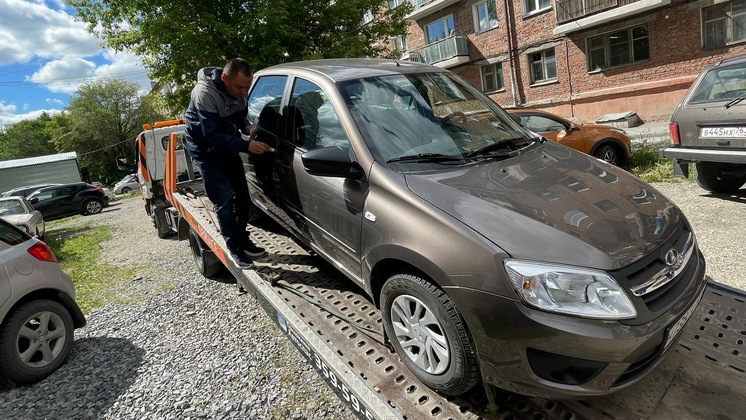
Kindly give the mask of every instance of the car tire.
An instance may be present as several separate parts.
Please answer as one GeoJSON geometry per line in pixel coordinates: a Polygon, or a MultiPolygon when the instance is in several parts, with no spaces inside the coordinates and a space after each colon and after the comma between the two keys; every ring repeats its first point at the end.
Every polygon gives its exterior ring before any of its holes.
{"type": "Polygon", "coordinates": [[[83,214],[88,215],[97,214],[102,212],[104,206],[102,201],[98,199],[87,199],[83,204],[83,214]]]}
{"type": "Polygon", "coordinates": [[[158,238],[164,239],[171,235],[173,232],[169,223],[168,222],[164,209],[156,207],[154,207],[152,213],[151,217],[155,228],[157,233],[158,238]]]}
{"type": "Polygon", "coordinates": [[[50,300],[41,299],[28,302],[17,308],[4,322],[0,331],[0,374],[18,385],[26,385],[39,381],[55,371],[64,363],[70,352],[74,336],[74,325],[69,311],[60,303],[50,300]]]}
{"type": "Polygon", "coordinates": [[[127,187],[123,187],[121,191],[121,194],[127,194],[131,192],[132,190],[131,188],[127,187]]]}
{"type": "Polygon", "coordinates": [[[698,185],[705,190],[716,193],[732,193],[738,191],[746,182],[746,176],[735,177],[733,176],[729,177],[721,175],[724,164],[716,162],[696,162],[694,166],[694,177],[698,185]]]}
{"type": "Polygon", "coordinates": [[[220,260],[214,255],[212,251],[207,248],[202,240],[196,232],[190,227],[189,243],[195,263],[197,266],[199,272],[206,278],[211,278],[220,272],[223,266],[220,260]]]}
{"type": "Polygon", "coordinates": [[[611,144],[604,144],[594,151],[593,156],[599,159],[616,166],[621,167],[625,164],[623,154],[620,153],[618,148],[611,144]]]}
{"type": "Polygon", "coordinates": [[[466,392],[480,381],[480,373],[474,348],[465,324],[450,298],[442,290],[423,278],[409,274],[398,274],[388,278],[381,291],[381,311],[387,336],[402,361],[424,384],[445,395],[452,396],[460,395],[466,392]]]}

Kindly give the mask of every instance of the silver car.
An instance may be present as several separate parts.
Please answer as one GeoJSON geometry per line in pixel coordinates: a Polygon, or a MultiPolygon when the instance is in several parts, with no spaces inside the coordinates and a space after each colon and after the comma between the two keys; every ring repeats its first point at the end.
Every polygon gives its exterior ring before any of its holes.
{"type": "Polygon", "coordinates": [[[33,205],[23,196],[11,196],[13,197],[0,198],[0,217],[13,224],[22,230],[39,239],[43,239],[45,232],[45,222],[42,213],[34,209],[33,205]]]}
{"type": "Polygon", "coordinates": [[[86,320],[75,300],[75,289],[70,277],[61,270],[53,253],[46,244],[18,229],[0,218],[0,375],[19,385],[25,385],[41,380],[55,371],[66,361],[72,345],[74,328],[84,327],[86,320]]]}

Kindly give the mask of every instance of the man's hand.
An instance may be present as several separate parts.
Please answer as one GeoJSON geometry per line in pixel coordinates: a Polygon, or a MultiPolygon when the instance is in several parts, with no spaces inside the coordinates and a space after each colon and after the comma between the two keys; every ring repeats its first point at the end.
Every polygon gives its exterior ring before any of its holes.
{"type": "Polygon", "coordinates": [[[262,154],[266,152],[272,152],[275,150],[264,142],[258,141],[253,141],[249,142],[248,151],[249,153],[258,154],[262,154]]]}

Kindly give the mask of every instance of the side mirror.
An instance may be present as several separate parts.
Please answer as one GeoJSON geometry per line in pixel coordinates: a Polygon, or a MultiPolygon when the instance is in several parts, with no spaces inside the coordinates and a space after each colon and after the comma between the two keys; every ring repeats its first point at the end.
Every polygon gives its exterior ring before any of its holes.
{"type": "Polygon", "coordinates": [[[38,203],[37,202],[40,200],[36,197],[29,199],[29,202],[32,204],[38,203]]]}
{"type": "Polygon", "coordinates": [[[116,164],[117,168],[123,171],[129,172],[133,172],[135,169],[135,164],[129,162],[129,159],[123,156],[120,156],[116,157],[116,164]]]}
{"type": "Polygon", "coordinates": [[[355,179],[361,178],[363,174],[362,168],[357,163],[352,161],[345,150],[338,146],[324,147],[326,148],[315,149],[304,153],[301,157],[304,168],[311,175],[330,177],[339,177],[355,179]]]}

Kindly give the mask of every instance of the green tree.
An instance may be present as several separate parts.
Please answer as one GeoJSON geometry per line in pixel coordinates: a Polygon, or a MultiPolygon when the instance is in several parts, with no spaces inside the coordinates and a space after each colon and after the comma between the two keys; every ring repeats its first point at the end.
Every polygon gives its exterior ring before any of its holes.
{"type": "Polygon", "coordinates": [[[138,84],[121,80],[109,80],[89,83],[81,86],[75,96],[71,98],[63,114],[55,116],[49,125],[49,132],[59,152],[76,151],[80,168],[88,170],[92,180],[113,180],[122,176],[121,171],[116,168],[116,156],[134,156],[134,139],[142,129],[142,123],[163,120],[163,116],[158,110],[158,105],[154,96],[150,95],[138,96],[138,84]]]}
{"type": "Polygon", "coordinates": [[[33,120],[23,120],[12,125],[5,131],[0,133],[0,160],[17,159],[31,157],[42,156],[56,153],[55,147],[47,131],[47,126],[52,118],[46,113],[42,113],[42,115],[33,120]]]}
{"type": "Polygon", "coordinates": [[[230,58],[243,57],[256,69],[284,62],[312,59],[348,57],[375,57],[385,52],[389,37],[406,34],[407,23],[404,17],[413,9],[408,1],[390,11],[385,0],[239,0],[212,2],[189,0],[182,2],[163,0],[68,0],[81,20],[88,24],[89,31],[96,34],[110,46],[118,50],[128,49],[138,55],[149,70],[152,79],[176,86],[175,93],[166,99],[170,109],[184,111],[199,68],[212,65],[221,66],[230,58]],[[369,23],[363,25],[363,14],[371,10],[376,17],[369,23]]]}

